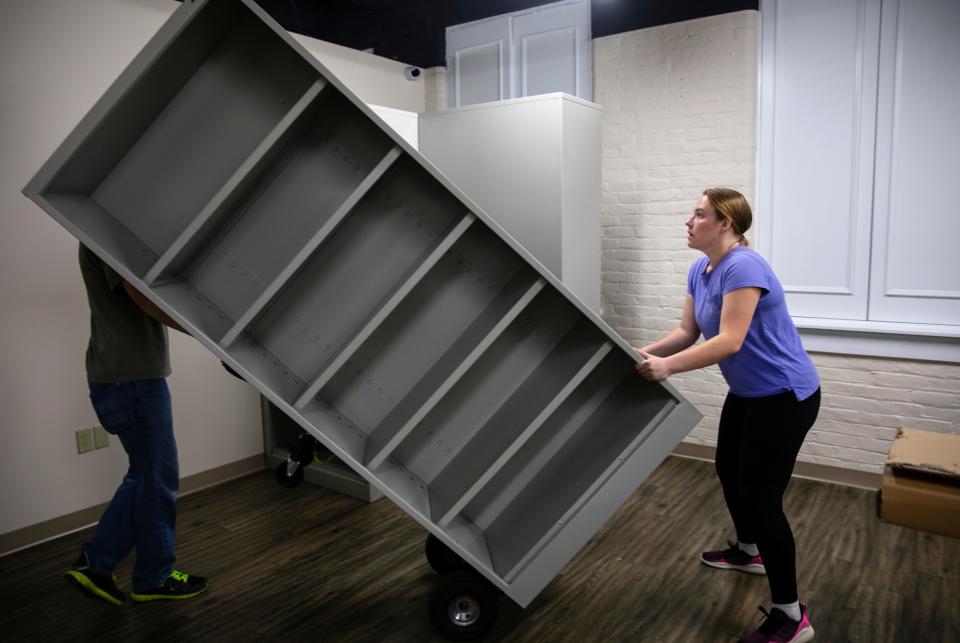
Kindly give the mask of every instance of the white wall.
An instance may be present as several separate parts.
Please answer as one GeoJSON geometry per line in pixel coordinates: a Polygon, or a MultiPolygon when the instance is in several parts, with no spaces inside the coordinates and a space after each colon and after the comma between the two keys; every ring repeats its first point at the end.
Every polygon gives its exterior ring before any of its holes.
{"type": "MultiPolygon", "coordinates": [[[[0,0],[0,294],[0,404],[3,442],[0,463],[0,535],[108,501],[125,468],[125,455],[115,437],[109,448],[77,455],[73,431],[98,424],[87,397],[83,357],[88,337],[88,309],[77,265],[77,241],[19,191],[113,80],[179,4],[169,0],[0,0]]],[[[223,372],[217,359],[189,338],[172,332],[173,375],[170,380],[183,477],[263,453],[258,398],[251,388],[223,372]]],[[[423,76],[414,83],[403,78],[403,64],[309,39],[300,40],[366,100],[397,108],[424,111],[423,76]]]]}
{"type": "MultiPolygon", "coordinates": [[[[0,301],[4,302],[0,318],[0,392],[4,442],[0,463],[0,534],[108,501],[125,470],[126,458],[118,439],[112,438],[110,448],[77,455],[73,431],[98,424],[87,397],[83,357],[88,335],[89,313],[77,264],[77,241],[19,191],[177,4],[168,0],[34,0],[30,2],[3,0],[0,33],[0,218],[0,301]]],[[[214,357],[189,338],[171,332],[174,375],[170,379],[182,475],[188,476],[262,452],[258,399],[251,388],[226,374],[214,357]]]]}
{"type": "MultiPolygon", "coordinates": [[[[726,185],[740,190],[755,204],[757,96],[759,13],[746,11],[629,32],[594,40],[595,101],[604,106],[602,192],[603,258],[603,304],[606,320],[632,343],[649,342],[676,324],[684,300],[686,271],[697,253],[686,248],[683,221],[704,186],[726,185]]],[[[960,365],[832,354],[812,354],[823,381],[823,409],[800,455],[800,460],[879,474],[899,425],[960,434],[960,365]]],[[[726,389],[717,367],[676,376],[671,380],[706,416],[686,441],[714,446],[720,409],[726,389]]],[[[763,225],[764,213],[755,211],[755,225],[763,225]]]]}

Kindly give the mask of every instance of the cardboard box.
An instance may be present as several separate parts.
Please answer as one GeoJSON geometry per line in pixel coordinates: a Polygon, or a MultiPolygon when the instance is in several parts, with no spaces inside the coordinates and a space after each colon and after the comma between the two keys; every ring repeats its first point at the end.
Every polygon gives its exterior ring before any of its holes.
{"type": "Polygon", "coordinates": [[[909,429],[901,429],[891,448],[881,490],[880,517],[884,521],[955,537],[960,537],[960,436],[909,429]]]}

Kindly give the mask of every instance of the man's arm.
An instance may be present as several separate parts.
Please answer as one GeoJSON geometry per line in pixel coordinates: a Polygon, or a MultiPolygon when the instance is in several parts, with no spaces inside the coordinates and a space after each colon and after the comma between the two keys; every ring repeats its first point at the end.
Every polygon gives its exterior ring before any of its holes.
{"type": "Polygon", "coordinates": [[[168,327],[186,334],[186,331],[175,321],[166,314],[163,310],[158,307],[127,281],[123,279],[122,284],[123,289],[135,304],[147,314],[162,324],[168,327]]]}

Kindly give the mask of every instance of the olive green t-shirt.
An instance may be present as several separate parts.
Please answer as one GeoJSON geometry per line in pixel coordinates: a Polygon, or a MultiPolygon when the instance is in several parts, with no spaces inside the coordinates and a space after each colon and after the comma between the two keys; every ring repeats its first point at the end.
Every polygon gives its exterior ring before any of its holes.
{"type": "Polygon", "coordinates": [[[81,244],[79,254],[79,262],[91,312],[90,323],[91,335],[86,354],[86,368],[88,381],[95,383],[108,383],[168,377],[171,372],[166,328],[144,312],[127,294],[122,286],[123,278],[91,251],[81,244]]]}

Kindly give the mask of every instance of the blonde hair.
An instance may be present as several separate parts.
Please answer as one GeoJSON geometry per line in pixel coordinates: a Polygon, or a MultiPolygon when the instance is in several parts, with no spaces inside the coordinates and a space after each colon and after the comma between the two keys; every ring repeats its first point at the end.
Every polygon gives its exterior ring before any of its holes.
{"type": "Polygon", "coordinates": [[[730,221],[732,230],[738,237],[741,244],[745,246],[750,246],[744,235],[752,225],[752,211],[745,197],[734,189],[718,187],[705,189],[703,193],[721,220],[726,219],[730,221]]]}

